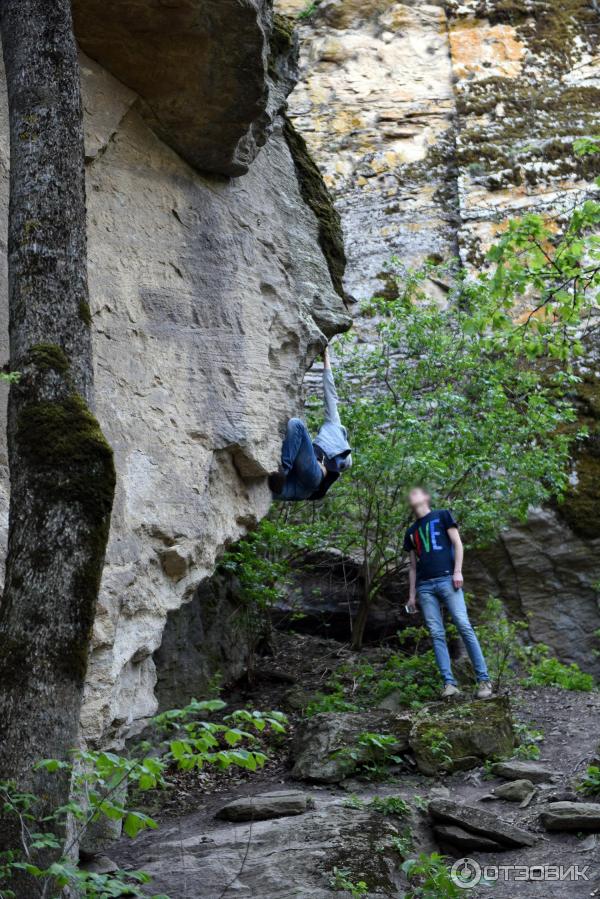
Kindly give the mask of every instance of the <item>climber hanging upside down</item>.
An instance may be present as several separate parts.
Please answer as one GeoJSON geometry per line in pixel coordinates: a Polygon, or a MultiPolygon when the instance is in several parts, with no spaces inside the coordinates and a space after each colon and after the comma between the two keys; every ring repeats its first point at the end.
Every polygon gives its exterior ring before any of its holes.
{"type": "Polygon", "coordinates": [[[338,398],[332,373],[328,349],[323,352],[324,365],[323,380],[325,420],[313,442],[304,421],[297,418],[290,419],[282,448],[280,471],[269,475],[269,486],[276,499],[286,501],[317,500],[322,499],[332,485],[352,464],[351,450],[348,442],[346,428],[342,425],[338,410],[338,398]]]}

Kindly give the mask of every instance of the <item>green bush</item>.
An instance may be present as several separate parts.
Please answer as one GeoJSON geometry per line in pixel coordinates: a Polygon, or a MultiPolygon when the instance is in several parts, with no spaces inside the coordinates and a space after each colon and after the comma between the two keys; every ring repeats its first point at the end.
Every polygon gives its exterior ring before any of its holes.
{"type": "Polygon", "coordinates": [[[396,796],[382,797],[377,796],[369,803],[369,807],[375,811],[387,816],[405,817],[410,814],[410,807],[408,803],[400,797],[396,796]]]}
{"type": "MultiPolygon", "coordinates": [[[[125,805],[121,797],[130,788],[133,795],[168,786],[165,776],[169,769],[188,770],[210,766],[223,770],[233,765],[253,772],[263,766],[267,758],[258,741],[260,735],[279,735],[285,732],[286,717],[281,713],[241,709],[214,721],[208,718],[226,709],[222,700],[192,701],[187,707],[162,713],[152,721],[160,738],[159,755],[154,754],[148,743],[140,744],[141,756],[126,758],[111,752],[73,751],[72,762],[55,759],[41,759],[35,767],[45,770],[49,775],[70,773],[73,783],[73,799],[67,806],[56,809],[52,815],[42,817],[40,797],[20,791],[11,782],[0,782],[0,808],[4,818],[14,818],[22,835],[21,845],[0,854],[0,899],[17,899],[10,885],[15,874],[23,872],[43,884],[44,895],[54,895],[66,887],[84,899],[106,899],[123,896],[149,897],[144,887],[150,880],[143,872],[119,871],[109,874],[97,874],[80,870],[70,859],[70,853],[91,826],[100,819],[121,821],[126,835],[134,839],[142,830],[159,826],[150,816],[125,805]],[[68,817],[74,823],[67,847],[58,835],[64,834],[68,817]]],[[[162,895],[153,899],[169,899],[162,895]]]]}
{"type": "Polygon", "coordinates": [[[459,886],[453,879],[449,868],[444,857],[437,853],[428,855],[422,853],[416,858],[409,859],[403,863],[402,869],[407,875],[411,884],[411,888],[405,895],[405,899],[461,899],[470,888],[463,884],[459,886]]]}
{"type": "MultiPolygon", "coordinates": [[[[594,677],[582,671],[576,663],[568,665],[562,663],[554,657],[545,656],[531,664],[528,671],[528,675],[524,682],[527,687],[540,686],[555,686],[566,690],[586,692],[592,691],[595,687],[594,677]]],[[[541,652],[547,652],[547,647],[535,647],[541,652]]]]}
{"type": "Polygon", "coordinates": [[[600,795],[600,767],[593,765],[588,766],[586,774],[582,780],[577,786],[576,789],[583,794],[587,796],[593,796],[595,797],[600,795]]]}

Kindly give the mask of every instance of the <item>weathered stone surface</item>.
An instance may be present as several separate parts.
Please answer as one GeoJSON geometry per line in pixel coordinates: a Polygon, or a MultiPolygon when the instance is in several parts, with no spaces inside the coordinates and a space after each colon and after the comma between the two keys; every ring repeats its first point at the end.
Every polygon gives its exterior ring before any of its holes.
{"type": "Polygon", "coordinates": [[[400,878],[397,872],[397,854],[385,844],[397,831],[383,815],[344,808],[339,802],[318,802],[317,809],[299,817],[206,828],[195,816],[179,819],[172,827],[166,822],[157,832],[140,836],[133,846],[122,842],[115,856],[121,864],[143,868],[152,878],[152,893],[163,892],[172,897],[197,896],[203,899],[218,899],[226,892],[244,897],[278,897],[296,896],[305,899],[331,899],[332,894],[329,882],[334,867],[348,869],[351,881],[365,880],[370,885],[369,896],[380,898],[400,895],[400,878]]]}
{"type": "MultiPolygon", "coordinates": [[[[87,181],[90,299],[94,346],[97,415],[115,451],[118,479],[111,534],[93,636],[83,726],[90,741],[118,741],[156,711],[154,654],[159,646],[168,612],[193,599],[197,589],[213,571],[216,556],[265,514],[271,499],[263,477],[277,462],[285,419],[301,410],[303,374],[325,337],[349,323],[318,242],[319,224],[301,196],[293,161],[279,126],[247,175],[232,181],[197,174],[150,130],[132,102],[132,95],[94,62],[84,58],[82,72],[88,163],[87,181]]],[[[0,92],[0,214],[5,224],[7,207],[8,137],[5,94],[0,92]]],[[[1,449],[0,520],[5,540],[8,496],[5,449],[1,449]]],[[[0,330],[2,362],[8,357],[6,324],[0,330]]],[[[0,254],[0,284],[6,285],[5,255],[0,254]]],[[[212,678],[219,666],[206,659],[203,670],[212,678]]]]}
{"type": "Polygon", "coordinates": [[[440,821],[458,826],[472,833],[481,835],[508,847],[533,846],[536,840],[533,834],[521,828],[504,821],[497,816],[476,806],[445,800],[433,800],[428,807],[430,816],[436,821],[440,821]]]}
{"type": "Polygon", "coordinates": [[[554,776],[554,772],[544,764],[528,760],[511,759],[495,763],[492,767],[492,773],[496,776],[515,781],[519,780],[526,779],[534,783],[542,783],[551,781],[554,776]]]}
{"type": "Polygon", "coordinates": [[[495,787],[489,795],[481,798],[490,799],[501,799],[512,802],[522,802],[531,796],[536,789],[531,780],[525,779],[521,779],[495,787]]]}
{"type": "Polygon", "coordinates": [[[282,791],[267,793],[236,799],[221,808],[216,814],[217,818],[235,822],[246,821],[258,821],[304,814],[312,804],[309,795],[300,791],[282,791]]]}
{"type": "MultiPolygon", "coordinates": [[[[384,2],[380,0],[325,0],[301,29],[301,80],[290,99],[290,114],[304,136],[330,187],[343,221],[348,259],[345,287],[358,300],[390,288],[385,267],[394,253],[407,262],[433,255],[455,255],[455,215],[452,202],[445,202],[455,189],[447,185],[448,169],[451,164],[449,136],[454,103],[445,16],[441,4],[384,2]]],[[[292,14],[299,12],[297,0],[277,0],[275,7],[292,14]]]]}
{"type": "Polygon", "coordinates": [[[510,754],[514,747],[514,734],[509,704],[506,697],[496,697],[490,700],[478,700],[462,703],[439,703],[427,706],[417,714],[410,732],[409,743],[414,753],[420,772],[431,775],[446,771],[463,770],[480,765],[485,760],[494,756],[510,754]]]}
{"type": "Polygon", "coordinates": [[[600,576],[600,539],[592,528],[589,538],[574,533],[561,519],[560,514],[550,510],[537,510],[530,514],[527,524],[505,531],[493,547],[470,556],[469,587],[479,596],[493,595],[501,597],[513,614],[527,616],[530,634],[535,641],[547,644],[556,655],[566,662],[576,662],[586,671],[600,675],[600,662],[596,656],[597,640],[594,634],[600,625],[596,584],[600,576]]]}
{"type": "Polygon", "coordinates": [[[343,750],[350,749],[358,750],[357,739],[363,733],[368,732],[394,735],[399,743],[395,751],[399,753],[408,748],[408,736],[411,724],[410,714],[393,714],[383,710],[357,713],[321,713],[301,722],[296,732],[293,749],[294,766],[292,772],[294,777],[305,780],[327,783],[336,783],[352,775],[366,758],[366,752],[356,758],[351,758],[343,750]]]}
{"type": "Polygon", "coordinates": [[[444,846],[449,844],[453,847],[467,850],[480,851],[498,851],[507,850],[509,847],[492,839],[470,832],[460,827],[451,825],[438,825],[433,828],[437,842],[444,846]]]}
{"type": "Polygon", "coordinates": [[[540,815],[542,823],[548,831],[587,831],[600,832],[600,803],[558,802],[549,805],[540,815]]]}
{"type": "Polygon", "coordinates": [[[244,174],[271,132],[273,114],[269,94],[273,89],[269,76],[269,49],[272,27],[271,3],[264,0],[175,0],[165,5],[157,0],[74,0],[73,9],[77,38],[83,50],[139,95],[139,108],[142,116],[159,137],[197,169],[229,175],[244,174]]]}

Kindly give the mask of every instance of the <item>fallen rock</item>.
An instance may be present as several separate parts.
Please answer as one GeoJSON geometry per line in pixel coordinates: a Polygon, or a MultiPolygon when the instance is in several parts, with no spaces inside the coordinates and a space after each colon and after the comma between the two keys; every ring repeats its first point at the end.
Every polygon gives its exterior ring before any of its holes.
{"type": "Polygon", "coordinates": [[[486,837],[508,847],[533,846],[536,840],[535,836],[529,832],[517,826],[504,821],[497,816],[476,806],[456,802],[448,800],[434,800],[429,803],[428,811],[431,817],[436,821],[458,826],[471,833],[486,837]]]}
{"type": "Polygon", "coordinates": [[[427,706],[416,715],[409,737],[409,744],[414,753],[419,770],[424,774],[433,775],[444,772],[463,770],[477,766],[490,757],[509,754],[514,749],[514,734],[510,709],[507,697],[496,697],[492,699],[450,703],[436,703],[427,706]]]}
{"type": "Polygon", "coordinates": [[[527,779],[534,783],[541,783],[551,781],[554,777],[554,772],[543,764],[532,761],[513,759],[499,762],[492,766],[492,773],[497,776],[509,780],[516,780],[527,779]]]}
{"type": "Polygon", "coordinates": [[[541,814],[540,818],[543,825],[548,831],[587,831],[600,832],[600,803],[568,802],[551,803],[541,814]]]}
{"type": "Polygon", "coordinates": [[[80,866],[84,871],[95,874],[108,874],[116,872],[119,868],[118,864],[109,857],[105,855],[96,855],[86,860],[80,860],[80,866]]]}
{"type": "Polygon", "coordinates": [[[354,713],[321,713],[301,723],[297,730],[292,751],[295,762],[292,772],[294,778],[325,783],[338,783],[355,773],[368,758],[368,751],[359,751],[358,738],[365,732],[395,735],[398,742],[395,752],[405,751],[409,747],[408,738],[412,718],[407,714],[395,714],[381,710],[375,710],[370,712],[354,713]],[[356,750],[353,757],[343,750],[356,750]]]}
{"type": "Polygon", "coordinates": [[[509,847],[496,841],[480,835],[472,833],[460,827],[452,825],[436,825],[434,828],[434,834],[438,843],[443,847],[448,844],[455,847],[467,850],[480,851],[506,851],[509,847]]]}
{"type": "Polygon", "coordinates": [[[311,799],[307,794],[300,791],[282,791],[266,793],[255,796],[242,797],[227,804],[216,813],[217,818],[233,821],[257,821],[303,814],[311,805],[311,799]]]}
{"type": "Polygon", "coordinates": [[[521,802],[529,798],[535,790],[533,783],[529,780],[523,779],[503,784],[493,789],[491,793],[481,799],[502,799],[512,802],[521,802]]]}

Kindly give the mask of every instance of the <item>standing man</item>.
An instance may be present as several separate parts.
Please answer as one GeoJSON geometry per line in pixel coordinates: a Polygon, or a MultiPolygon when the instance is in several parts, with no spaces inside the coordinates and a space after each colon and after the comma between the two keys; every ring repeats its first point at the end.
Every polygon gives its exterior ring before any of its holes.
{"type": "Polygon", "coordinates": [[[404,549],[410,554],[408,610],[416,611],[417,599],[432,639],[436,661],[444,682],[443,698],[452,697],[460,692],[452,671],[442,614],[442,604],[446,606],[468,652],[478,683],[477,698],[485,699],[492,696],[492,689],[484,657],[477,637],[469,620],[464,598],[462,568],[464,549],[457,524],[451,512],[447,510],[431,510],[429,493],[421,487],[414,487],[409,492],[408,501],[416,520],[407,530],[404,541],[404,549]]]}
{"type": "Polygon", "coordinates": [[[313,442],[305,423],[297,418],[290,418],[282,447],[280,471],[270,474],[268,482],[275,499],[286,501],[317,500],[322,499],[332,485],[352,464],[351,451],[348,441],[346,428],[342,425],[338,410],[338,398],[332,373],[328,349],[323,352],[323,381],[325,420],[313,442]]]}

